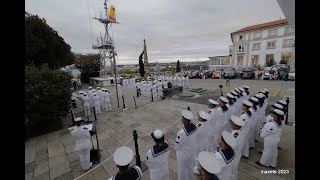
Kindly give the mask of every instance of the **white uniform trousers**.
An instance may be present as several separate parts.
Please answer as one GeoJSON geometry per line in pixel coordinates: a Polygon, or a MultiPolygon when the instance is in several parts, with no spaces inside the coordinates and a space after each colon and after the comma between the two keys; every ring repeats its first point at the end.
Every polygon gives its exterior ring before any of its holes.
{"type": "Polygon", "coordinates": [[[178,173],[178,180],[194,180],[193,169],[193,153],[187,154],[183,152],[177,151],[176,153],[177,157],[178,173]]]}
{"type": "Polygon", "coordinates": [[[87,148],[85,149],[75,151],[78,153],[78,154],[80,158],[80,163],[83,170],[88,170],[90,167],[90,152],[91,148],[87,148]]]}

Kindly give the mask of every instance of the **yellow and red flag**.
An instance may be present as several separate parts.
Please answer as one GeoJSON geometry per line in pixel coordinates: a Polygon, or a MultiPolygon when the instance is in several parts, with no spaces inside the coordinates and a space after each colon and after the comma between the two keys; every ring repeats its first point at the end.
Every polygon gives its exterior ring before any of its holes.
{"type": "Polygon", "coordinates": [[[109,20],[112,22],[116,22],[116,16],[115,5],[111,5],[109,9],[109,20]]]}

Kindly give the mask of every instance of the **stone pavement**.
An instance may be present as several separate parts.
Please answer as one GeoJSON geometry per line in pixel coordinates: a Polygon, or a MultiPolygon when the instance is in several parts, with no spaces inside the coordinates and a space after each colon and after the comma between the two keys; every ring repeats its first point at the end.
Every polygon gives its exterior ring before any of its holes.
{"type": "MultiPolygon", "coordinates": [[[[97,129],[101,154],[101,163],[108,158],[110,159],[80,179],[106,179],[117,171],[116,165],[110,157],[116,149],[129,141],[127,146],[134,150],[134,141],[130,140],[132,137],[132,130],[136,128],[138,135],[139,151],[142,161],[146,160],[146,155],[147,149],[154,145],[150,133],[157,128],[163,129],[176,122],[173,126],[165,130],[165,137],[171,147],[169,161],[170,179],[177,179],[177,167],[174,140],[177,132],[182,127],[181,123],[176,121],[180,118],[180,111],[190,106],[191,110],[195,115],[200,110],[208,110],[207,105],[170,99],[160,101],[142,106],[135,109],[130,109],[116,113],[111,114],[105,113],[98,115],[97,125],[97,129]]],[[[25,143],[25,179],[73,179],[85,173],[81,170],[78,154],[74,150],[75,142],[68,130],[64,129],[53,133],[31,139],[25,143]]],[[[255,164],[260,158],[258,151],[262,150],[263,143],[261,139],[256,143],[256,147],[250,151],[250,155],[249,159],[241,159],[239,167],[239,179],[267,179],[295,179],[295,144],[294,140],[295,134],[295,128],[292,126],[284,125],[280,145],[282,148],[279,153],[277,170],[283,169],[289,170],[289,174],[279,175],[265,174],[261,173],[261,169],[264,170],[267,168],[262,168],[255,164]]],[[[290,95],[291,89],[283,98],[290,96],[289,118],[294,118],[294,93],[290,95]]],[[[143,179],[149,179],[149,171],[145,170],[143,179]]],[[[93,137],[94,146],[96,147],[96,141],[93,137]]],[[[144,102],[150,102],[146,98],[144,102]]],[[[196,175],[194,179],[200,179],[196,175]]],[[[132,104],[128,106],[135,107],[132,104]]],[[[135,163],[133,159],[132,165],[135,163]]]]}

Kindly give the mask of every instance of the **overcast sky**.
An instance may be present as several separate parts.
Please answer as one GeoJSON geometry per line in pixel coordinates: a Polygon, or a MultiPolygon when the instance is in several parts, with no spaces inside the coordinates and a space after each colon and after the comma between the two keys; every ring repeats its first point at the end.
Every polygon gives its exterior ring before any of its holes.
{"type": "MultiPolygon", "coordinates": [[[[129,64],[138,63],[138,57],[143,48],[143,40],[146,38],[149,62],[169,62],[178,60],[182,61],[199,60],[206,60],[208,56],[227,55],[231,44],[230,33],[245,27],[252,25],[285,18],[276,0],[164,0],[115,0],[117,21],[121,24],[112,25],[118,64],[129,64]]],[[[25,0],[25,5],[26,11],[32,14],[36,14],[46,19],[47,23],[60,34],[72,48],[72,52],[99,52],[96,50],[92,50],[92,40],[90,30],[89,16],[88,9],[91,17],[99,16],[103,10],[103,0],[25,0]]],[[[100,32],[104,35],[104,29],[103,25],[95,20],[91,21],[94,43],[100,36],[100,32]]]]}

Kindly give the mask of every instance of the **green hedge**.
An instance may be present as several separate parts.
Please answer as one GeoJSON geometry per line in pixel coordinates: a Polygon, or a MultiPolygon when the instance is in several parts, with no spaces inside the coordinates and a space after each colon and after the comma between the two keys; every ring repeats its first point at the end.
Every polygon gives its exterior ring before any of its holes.
{"type": "Polygon", "coordinates": [[[26,66],[25,71],[25,123],[26,131],[29,131],[28,136],[35,136],[45,134],[57,130],[61,129],[61,122],[60,118],[66,115],[70,107],[71,97],[71,76],[65,72],[58,70],[51,70],[46,63],[39,68],[32,65],[26,66]]]}

